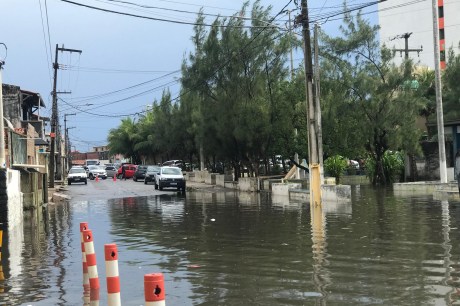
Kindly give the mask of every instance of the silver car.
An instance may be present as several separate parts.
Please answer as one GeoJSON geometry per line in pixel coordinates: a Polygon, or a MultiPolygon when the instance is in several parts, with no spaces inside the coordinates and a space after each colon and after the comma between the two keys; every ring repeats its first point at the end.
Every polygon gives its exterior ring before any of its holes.
{"type": "Polygon", "coordinates": [[[107,177],[115,177],[117,175],[118,169],[114,166],[107,166],[106,165],[105,170],[107,174],[107,177]]]}
{"type": "Polygon", "coordinates": [[[96,177],[104,179],[108,178],[107,177],[107,173],[105,169],[103,167],[95,165],[91,165],[89,166],[88,167],[89,171],[88,172],[88,177],[90,180],[94,180],[96,177]]]}

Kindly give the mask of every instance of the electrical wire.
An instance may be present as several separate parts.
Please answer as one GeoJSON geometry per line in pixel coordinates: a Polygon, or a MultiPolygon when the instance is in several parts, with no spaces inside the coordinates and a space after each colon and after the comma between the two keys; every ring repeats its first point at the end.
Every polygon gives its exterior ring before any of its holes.
{"type": "MultiPolygon", "coordinates": [[[[126,16],[156,21],[172,23],[178,24],[198,26],[214,27],[216,25],[210,24],[198,23],[194,22],[190,22],[160,18],[151,17],[134,14],[127,13],[101,8],[80,3],[68,0],[60,0],[60,1],[79,6],[95,10],[126,16]]],[[[264,28],[267,26],[246,26],[238,26],[238,28],[264,28]]],[[[234,26],[230,26],[220,25],[220,27],[236,27],[234,26]]],[[[271,25],[274,27],[276,25],[271,25]]]]}

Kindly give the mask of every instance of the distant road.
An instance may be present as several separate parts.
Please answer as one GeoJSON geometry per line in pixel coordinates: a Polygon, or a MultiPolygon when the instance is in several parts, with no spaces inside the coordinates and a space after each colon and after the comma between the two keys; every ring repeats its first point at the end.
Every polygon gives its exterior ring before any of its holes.
{"type": "Polygon", "coordinates": [[[103,199],[147,196],[165,194],[173,194],[179,192],[174,189],[164,189],[163,191],[155,190],[153,182],[146,185],[145,186],[144,181],[139,181],[135,182],[131,179],[126,180],[120,180],[118,179],[114,182],[112,178],[108,178],[105,180],[100,179],[97,183],[95,180],[88,180],[88,184],[74,183],[66,188],[65,194],[69,196],[74,200],[103,199]]]}

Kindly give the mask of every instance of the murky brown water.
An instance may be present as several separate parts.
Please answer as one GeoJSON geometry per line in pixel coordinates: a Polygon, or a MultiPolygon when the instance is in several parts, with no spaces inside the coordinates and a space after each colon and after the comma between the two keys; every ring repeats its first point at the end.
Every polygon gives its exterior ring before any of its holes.
{"type": "Polygon", "coordinates": [[[37,220],[37,215],[28,217],[23,228],[5,234],[2,252],[2,264],[5,280],[0,282],[3,291],[0,295],[0,305],[83,305],[82,277],[79,222],[87,221],[94,236],[101,287],[101,305],[107,305],[103,247],[107,243],[116,243],[119,251],[119,270],[123,305],[144,305],[143,274],[158,272],[165,274],[166,305],[447,305],[460,304],[460,236],[458,226],[460,219],[460,201],[434,201],[431,196],[408,197],[394,196],[392,192],[363,187],[355,190],[352,203],[342,203],[311,211],[309,206],[293,203],[273,203],[265,194],[203,193],[188,193],[185,197],[175,193],[168,195],[110,200],[78,201],[48,207],[44,220],[37,220]]]}

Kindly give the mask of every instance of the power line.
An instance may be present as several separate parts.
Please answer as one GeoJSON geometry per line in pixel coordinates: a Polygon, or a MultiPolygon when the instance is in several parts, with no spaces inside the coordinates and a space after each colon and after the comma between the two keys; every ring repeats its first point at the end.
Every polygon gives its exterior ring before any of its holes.
{"type": "Polygon", "coordinates": [[[139,87],[152,82],[157,81],[168,76],[178,73],[181,70],[178,70],[174,71],[156,78],[136,84],[125,88],[105,93],[89,96],[79,97],[71,99],[74,100],[78,100],[78,102],[84,102],[90,100],[98,99],[101,98],[106,97],[113,94],[129,90],[134,88],[139,87]]]}
{"type": "MultiPolygon", "coordinates": [[[[50,81],[50,86],[52,86],[51,66],[52,58],[51,51],[51,47],[50,50],[50,54],[48,54],[48,47],[46,39],[45,28],[42,9],[41,0],[39,0],[40,14],[41,19],[43,36],[47,62],[48,62],[48,70],[50,81]],[[50,60],[51,58],[51,62],[50,60]]],[[[48,36],[49,34],[49,29],[48,31],[48,36]]]]}
{"type": "MultiPolygon", "coordinates": [[[[75,5],[105,12],[110,13],[127,16],[144,19],[171,23],[187,25],[200,26],[214,27],[216,25],[210,24],[199,23],[193,22],[189,22],[159,18],[145,16],[116,11],[97,7],[84,4],[68,0],[60,0],[60,1],[75,5]]],[[[267,26],[246,26],[242,25],[237,27],[240,28],[264,28],[267,26]]],[[[232,26],[218,25],[221,27],[236,27],[238,26],[232,26]]]]}

